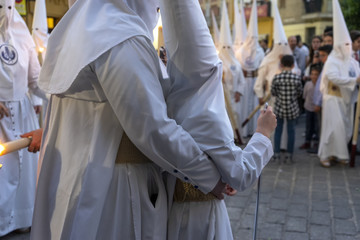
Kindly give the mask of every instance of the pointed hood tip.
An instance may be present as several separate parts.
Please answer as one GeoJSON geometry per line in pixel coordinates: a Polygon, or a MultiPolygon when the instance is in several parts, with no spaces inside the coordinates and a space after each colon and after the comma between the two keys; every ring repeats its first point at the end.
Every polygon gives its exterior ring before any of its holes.
{"type": "Polygon", "coordinates": [[[221,19],[220,36],[219,43],[221,46],[219,47],[226,46],[232,46],[232,41],[230,27],[228,13],[226,4],[225,0],[223,0],[222,5],[222,14],[221,19]]]}
{"type": "Polygon", "coordinates": [[[252,6],[250,18],[249,22],[248,31],[248,36],[254,37],[258,37],[258,21],[257,8],[257,4],[256,0],[254,0],[252,6]]]}
{"type": "Polygon", "coordinates": [[[287,38],[284,29],[279,11],[276,3],[275,2],[274,7],[274,43],[287,43],[287,38]]]}
{"type": "Polygon", "coordinates": [[[243,1],[244,0],[240,0],[240,6],[238,5],[237,0],[234,0],[234,6],[235,14],[234,12],[235,20],[235,33],[236,35],[235,40],[235,44],[240,45],[244,43],[248,34],[245,16],[244,12],[243,1]],[[241,11],[241,15],[240,13],[241,11]]]}
{"type": "Polygon", "coordinates": [[[334,30],[333,34],[334,38],[334,46],[339,45],[343,43],[352,43],[350,36],[344,17],[338,0],[333,0],[333,5],[332,3],[333,9],[333,22],[334,30]]]}

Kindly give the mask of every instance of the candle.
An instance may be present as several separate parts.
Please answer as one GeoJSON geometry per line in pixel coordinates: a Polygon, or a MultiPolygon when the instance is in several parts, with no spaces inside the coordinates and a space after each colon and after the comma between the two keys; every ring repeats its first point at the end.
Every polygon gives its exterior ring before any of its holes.
{"type": "Polygon", "coordinates": [[[30,144],[32,139],[30,138],[22,138],[13,141],[2,144],[0,144],[0,156],[3,155],[5,155],[12,152],[20,150],[20,149],[28,147],[30,144]]]}

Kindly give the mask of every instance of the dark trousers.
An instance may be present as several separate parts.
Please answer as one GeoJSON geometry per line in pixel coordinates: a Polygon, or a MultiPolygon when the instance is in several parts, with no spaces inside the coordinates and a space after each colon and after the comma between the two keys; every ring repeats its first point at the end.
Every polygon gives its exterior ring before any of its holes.
{"type": "MultiPolygon", "coordinates": [[[[296,119],[287,119],[287,131],[288,137],[287,148],[287,152],[291,154],[294,152],[295,135],[295,131],[296,119]]],[[[275,134],[274,139],[275,143],[274,150],[275,153],[280,153],[280,147],[281,137],[283,129],[284,119],[281,118],[277,118],[277,126],[275,130],[275,134]]]]}
{"type": "Polygon", "coordinates": [[[316,136],[315,140],[319,140],[319,136],[318,117],[316,112],[312,112],[307,110],[305,110],[306,114],[306,134],[305,141],[310,143],[311,140],[313,135],[315,134],[316,136]]]}

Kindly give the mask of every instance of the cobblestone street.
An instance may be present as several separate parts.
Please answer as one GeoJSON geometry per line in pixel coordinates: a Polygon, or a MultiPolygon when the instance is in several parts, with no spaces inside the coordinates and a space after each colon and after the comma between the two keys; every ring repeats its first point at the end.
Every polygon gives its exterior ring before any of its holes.
{"type": "MultiPolygon", "coordinates": [[[[289,240],[320,240],[324,239],[343,240],[360,239],[360,163],[358,155],[355,169],[339,164],[328,169],[321,167],[317,156],[308,154],[305,150],[299,150],[298,147],[303,143],[304,121],[303,116],[297,125],[295,154],[294,156],[296,163],[289,165],[270,162],[264,170],[261,180],[261,185],[257,239],[266,240],[284,239],[289,240]]],[[[254,216],[256,203],[257,183],[254,187],[233,197],[227,197],[226,201],[234,235],[234,239],[248,240],[253,239],[254,216]]],[[[10,234],[0,240],[29,240],[29,234],[10,234]]]]}
{"type": "MultiPolygon", "coordinates": [[[[261,180],[257,239],[266,240],[284,239],[288,240],[325,239],[347,240],[360,238],[360,164],[358,155],[355,169],[347,166],[337,165],[327,169],[320,166],[318,157],[298,148],[304,141],[302,134],[305,129],[305,120],[302,116],[297,127],[294,159],[296,163],[290,165],[271,162],[264,169],[261,180]]],[[[253,239],[254,217],[256,203],[257,183],[253,188],[226,199],[228,209],[234,235],[234,239],[253,239]]]]}

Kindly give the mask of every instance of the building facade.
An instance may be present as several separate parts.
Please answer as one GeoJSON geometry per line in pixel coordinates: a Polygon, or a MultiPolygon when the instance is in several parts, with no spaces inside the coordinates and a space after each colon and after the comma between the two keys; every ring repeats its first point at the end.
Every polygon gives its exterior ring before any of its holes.
{"type": "MultiPolygon", "coordinates": [[[[287,36],[296,35],[300,35],[305,43],[310,43],[313,35],[322,35],[324,29],[328,26],[332,26],[332,0],[257,0],[258,6],[259,39],[266,38],[271,44],[273,28],[272,8],[275,6],[274,1],[277,1],[277,3],[284,27],[287,36]]],[[[221,10],[220,12],[222,0],[199,0],[210,29],[212,30],[211,15],[211,11],[213,11],[220,26],[221,10]]],[[[234,18],[234,0],[226,0],[230,23],[233,24],[234,18]]],[[[244,0],[245,4],[245,12],[248,20],[251,8],[251,0],[244,0]]]]}
{"type": "MultiPolygon", "coordinates": [[[[48,20],[49,33],[52,30],[64,15],[68,9],[68,1],[66,0],[46,0],[46,4],[48,20]]],[[[18,11],[21,13],[23,17],[29,28],[30,29],[31,29],[33,20],[35,1],[33,0],[18,0],[16,5],[19,5],[22,10],[23,11],[18,11]]],[[[19,10],[18,7],[16,8],[19,10]]]]}
{"type": "Polygon", "coordinates": [[[332,20],[332,1],[330,0],[279,0],[278,5],[280,13],[287,36],[296,35],[300,35],[304,42],[310,43],[312,36],[317,35],[322,35],[325,28],[333,25],[332,20]]]}

